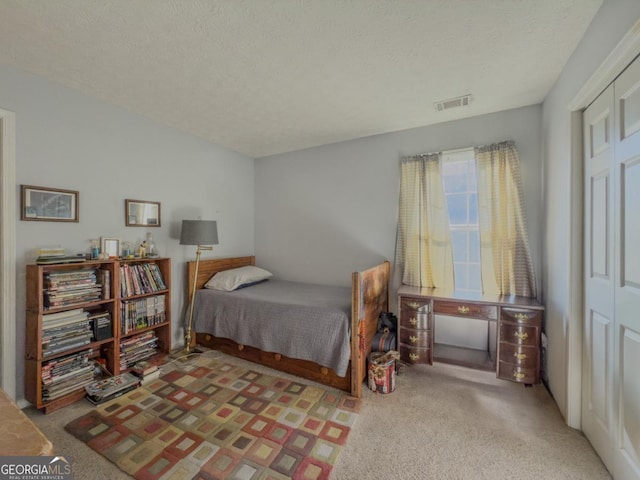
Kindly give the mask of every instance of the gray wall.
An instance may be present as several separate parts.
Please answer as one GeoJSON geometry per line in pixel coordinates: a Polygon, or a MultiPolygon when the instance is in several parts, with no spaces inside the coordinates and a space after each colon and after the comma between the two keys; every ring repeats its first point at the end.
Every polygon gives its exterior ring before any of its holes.
{"type": "Polygon", "coordinates": [[[565,67],[560,77],[543,104],[542,134],[544,163],[544,224],[543,280],[546,309],[546,327],[549,340],[548,356],[550,389],[562,413],[569,424],[576,428],[580,428],[580,351],[569,352],[568,345],[572,338],[581,336],[581,330],[575,326],[581,324],[581,310],[572,307],[572,296],[580,294],[582,286],[572,282],[571,257],[573,250],[570,243],[572,223],[571,210],[572,194],[578,182],[578,189],[583,178],[573,178],[571,167],[571,123],[569,105],[587,81],[621,39],[640,17],[640,0],[605,0],[576,50],[565,67]],[[567,367],[570,361],[577,371],[571,376],[567,367]]]}
{"type": "Polygon", "coordinates": [[[254,248],[254,160],[219,147],[69,89],[8,67],[0,66],[0,108],[16,113],[16,199],[22,184],[67,189],[79,191],[80,223],[17,221],[17,313],[17,399],[23,399],[25,296],[25,264],[35,261],[35,251],[42,246],[62,246],[70,253],[87,252],[92,238],[107,236],[138,244],[150,230],[160,254],[172,258],[173,344],[177,347],[183,344],[183,325],[180,318],[185,304],[184,262],[195,258],[195,247],[178,245],[181,219],[217,219],[220,243],[212,252],[204,252],[203,257],[253,254],[254,248]],[[158,228],[125,227],[124,202],[127,198],[161,202],[162,226],[158,228]]]}
{"type": "Polygon", "coordinates": [[[257,263],[284,278],[318,283],[350,285],[350,272],[372,265],[383,258],[393,260],[394,255],[399,186],[399,158],[405,155],[469,147],[513,139],[520,153],[525,191],[525,204],[533,260],[537,272],[541,271],[541,231],[538,227],[542,221],[540,132],[541,106],[537,105],[467,119],[344,142],[260,159],[256,160],[256,247],[257,263]]]}

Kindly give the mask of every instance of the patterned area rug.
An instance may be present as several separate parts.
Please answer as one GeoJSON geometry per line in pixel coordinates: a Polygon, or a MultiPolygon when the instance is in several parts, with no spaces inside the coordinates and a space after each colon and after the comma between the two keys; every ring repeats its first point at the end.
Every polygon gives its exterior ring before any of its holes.
{"type": "Polygon", "coordinates": [[[231,480],[328,479],[360,409],[360,399],[264,374],[226,362],[202,356],[196,360],[184,363],[175,362],[164,367],[161,378],[100,406],[66,425],[66,430],[115,464],[125,472],[139,480],[164,479],[227,479],[231,480]]]}

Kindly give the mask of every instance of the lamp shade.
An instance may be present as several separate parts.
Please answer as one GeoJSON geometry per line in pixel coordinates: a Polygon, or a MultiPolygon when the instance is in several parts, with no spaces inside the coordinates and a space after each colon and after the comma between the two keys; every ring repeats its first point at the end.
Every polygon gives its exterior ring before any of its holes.
{"type": "Polygon", "coordinates": [[[183,220],[181,231],[180,244],[185,245],[218,245],[217,221],[201,220],[183,220]]]}

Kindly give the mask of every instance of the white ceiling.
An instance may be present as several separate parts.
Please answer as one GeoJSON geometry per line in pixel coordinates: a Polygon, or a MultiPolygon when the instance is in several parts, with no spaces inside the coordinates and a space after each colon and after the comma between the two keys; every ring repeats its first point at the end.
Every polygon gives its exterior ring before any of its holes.
{"type": "Polygon", "coordinates": [[[0,0],[0,62],[54,81],[249,156],[258,157],[539,103],[543,101],[603,0],[44,0],[0,0]],[[471,106],[437,113],[433,102],[472,93],[471,106]]]}

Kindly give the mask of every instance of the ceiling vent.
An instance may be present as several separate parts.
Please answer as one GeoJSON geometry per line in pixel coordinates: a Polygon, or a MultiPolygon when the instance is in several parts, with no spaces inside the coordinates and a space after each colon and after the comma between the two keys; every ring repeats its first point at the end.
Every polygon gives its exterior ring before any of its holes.
{"type": "Polygon", "coordinates": [[[437,111],[441,111],[448,110],[454,108],[466,106],[470,105],[471,99],[471,95],[466,95],[458,97],[441,101],[435,103],[435,107],[437,111]]]}

